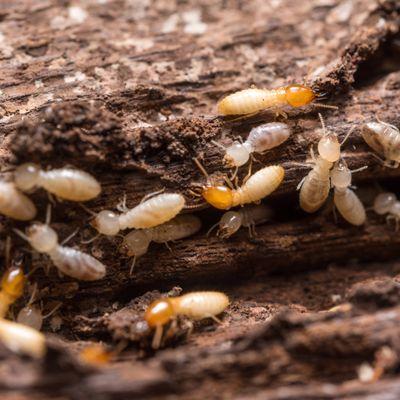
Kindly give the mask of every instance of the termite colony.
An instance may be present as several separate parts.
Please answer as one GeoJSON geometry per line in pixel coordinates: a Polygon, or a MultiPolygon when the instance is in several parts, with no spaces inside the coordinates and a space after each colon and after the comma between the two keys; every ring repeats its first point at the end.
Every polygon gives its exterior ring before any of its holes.
{"type": "MultiPolygon", "coordinates": [[[[291,127],[285,122],[269,122],[251,129],[246,140],[233,142],[227,146],[216,142],[212,142],[224,151],[222,165],[234,169],[231,179],[226,174],[223,181],[209,174],[197,158],[193,160],[207,180],[200,184],[200,195],[208,205],[225,212],[219,221],[209,229],[208,234],[216,227],[219,239],[228,239],[242,227],[248,228],[250,237],[255,236],[255,226],[272,219],[273,209],[261,202],[278,188],[284,179],[285,171],[281,165],[264,166],[254,173],[251,172],[254,157],[281,145],[291,137],[291,127]],[[238,181],[238,170],[250,161],[249,172],[240,185],[238,181]]],[[[194,235],[201,229],[201,219],[193,214],[181,214],[186,209],[197,208],[187,204],[183,194],[159,192],[147,195],[136,207],[117,206],[118,212],[103,210],[94,214],[90,224],[98,233],[93,240],[99,236],[118,237],[123,230],[134,229],[124,236],[120,244],[120,251],[132,259],[130,274],[134,276],[133,269],[137,259],[147,253],[151,242],[166,244],[194,235]]],[[[340,144],[337,134],[327,129],[320,114],[322,129],[317,156],[311,149],[312,169],[298,184],[300,208],[309,213],[315,213],[325,204],[332,188],[334,206],[345,220],[356,227],[366,223],[366,213],[363,205],[351,186],[352,172],[347,166],[341,147],[353,130],[349,128],[346,136],[340,144]]],[[[90,201],[101,194],[101,185],[92,175],[74,168],[43,169],[39,165],[28,163],[15,168],[12,181],[0,181],[0,214],[21,221],[32,221],[37,215],[36,205],[27,196],[37,189],[45,189],[50,197],[77,202],[90,201]]],[[[28,286],[23,264],[10,262],[10,246],[8,242],[6,254],[7,269],[0,283],[0,340],[8,349],[41,358],[46,351],[45,338],[40,332],[44,319],[56,312],[61,304],[57,305],[45,315],[35,302],[38,290],[36,284],[30,285],[32,290],[28,303],[18,311],[15,322],[6,319],[10,309],[22,297],[28,286]]],[[[13,230],[31,246],[33,252],[47,256],[60,273],[79,280],[90,281],[102,279],[106,276],[106,266],[90,254],[65,245],[68,239],[60,244],[57,232],[50,225],[51,212],[49,207],[45,223],[33,222],[25,231],[13,230]]],[[[172,330],[178,318],[183,316],[191,320],[210,318],[219,322],[217,317],[229,306],[229,299],[224,293],[203,291],[159,299],[148,306],[143,318],[150,330],[154,330],[152,347],[156,349],[162,345],[165,327],[169,323],[172,330]]],[[[231,94],[218,102],[218,111],[221,116],[241,115],[245,117],[267,109],[287,118],[286,110],[312,105],[330,108],[315,101],[319,98],[312,89],[306,86],[294,84],[271,90],[251,88],[231,94]]],[[[379,121],[365,124],[362,128],[362,136],[370,147],[377,152],[386,166],[397,167],[400,160],[400,131],[394,126],[379,121]]],[[[400,203],[393,193],[381,193],[376,199],[373,208],[375,212],[395,221],[397,227],[400,219],[400,203]]],[[[81,355],[85,360],[109,360],[111,353],[99,348],[94,348],[81,355]]]]}

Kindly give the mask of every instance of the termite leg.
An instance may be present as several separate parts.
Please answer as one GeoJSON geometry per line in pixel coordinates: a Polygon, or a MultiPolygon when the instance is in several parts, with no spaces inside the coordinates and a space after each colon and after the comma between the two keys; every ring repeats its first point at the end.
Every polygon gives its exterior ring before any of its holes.
{"type": "Polygon", "coordinates": [[[133,276],[133,273],[137,258],[135,255],[133,258],[133,260],[131,264],[129,275],[129,276],[133,276]]]}
{"type": "Polygon", "coordinates": [[[9,268],[10,264],[11,245],[11,237],[9,236],[7,236],[5,246],[5,262],[6,268],[9,268]]]}
{"type": "Polygon", "coordinates": [[[63,246],[69,242],[79,231],[79,228],[76,229],[66,238],[61,242],[61,246],[63,246]]]}
{"type": "Polygon", "coordinates": [[[186,336],[187,338],[192,334],[194,327],[194,325],[192,321],[188,320],[187,323],[188,327],[188,331],[186,336]]]}
{"type": "Polygon", "coordinates": [[[160,347],[163,334],[163,329],[162,325],[157,325],[155,331],[152,342],[152,348],[156,350],[157,349],[160,347]]]}
{"type": "Polygon", "coordinates": [[[168,243],[169,242],[164,242],[165,245],[170,252],[171,253],[173,254],[173,250],[172,249],[168,243]]]}
{"type": "Polygon", "coordinates": [[[98,233],[91,238],[87,240],[81,240],[81,244],[89,244],[93,242],[98,238],[100,237],[101,233],[98,233]]]}
{"type": "Polygon", "coordinates": [[[398,162],[387,160],[385,160],[379,157],[379,156],[372,152],[369,152],[369,156],[370,155],[379,161],[385,167],[389,168],[394,169],[398,168],[399,164],[398,162]]]}
{"type": "Polygon", "coordinates": [[[250,160],[248,172],[246,176],[244,177],[242,185],[243,183],[244,185],[251,176],[252,174],[252,163],[253,161],[251,157],[250,160]]]}
{"type": "Polygon", "coordinates": [[[49,201],[52,205],[56,205],[57,203],[57,202],[54,196],[49,192],[47,192],[47,196],[49,201]]]}
{"type": "Polygon", "coordinates": [[[282,117],[285,119],[288,119],[288,114],[286,112],[279,108],[276,108],[275,111],[275,117],[277,118],[281,116],[282,117]]]}
{"type": "Polygon", "coordinates": [[[222,324],[222,321],[214,315],[209,315],[208,317],[215,321],[216,323],[221,324],[222,324]]]}
{"type": "Polygon", "coordinates": [[[234,172],[230,178],[228,178],[232,181],[235,181],[233,180],[237,177],[238,169],[239,169],[238,166],[236,166],[234,172]]]}
{"type": "Polygon", "coordinates": [[[46,212],[46,216],[45,223],[46,225],[50,225],[51,221],[51,214],[52,212],[51,205],[50,202],[47,206],[46,212]]]}
{"type": "Polygon", "coordinates": [[[116,209],[121,212],[124,213],[128,211],[129,210],[126,204],[126,193],[124,193],[122,200],[116,205],[116,209]]]}
{"type": "Polygon", "coordinates": [[[307,176],[303,177],[301,181],[299,183],[296,188],[297,191],[300,190],[307,176]]]}

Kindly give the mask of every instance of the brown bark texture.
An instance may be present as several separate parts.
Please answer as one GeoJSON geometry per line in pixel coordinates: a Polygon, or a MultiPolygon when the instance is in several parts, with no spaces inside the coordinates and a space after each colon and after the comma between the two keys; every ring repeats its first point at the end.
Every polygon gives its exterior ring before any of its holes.
{"type": "MultiPolygon", "coordinates": [[[[237,119],[216,117],[216,104],[223,95],[252,86],[272,88],[292,83],[306,83],[338,109],[325,109],[312,106],[286,112],[293,135],[282,145],[256,158],[253,171],[264,165],[281,164],[286,171],[284,183],[264,201],[275,212],[271,220],[257,227],[257,236],[251,238],[244,228],[226,241],[206,231],[221,218],[221,212],[205,205],[195,210],[204,224],[199,234],[171,244],[172,251],[160,244],[151,244],[148,253],[138,260],[132,277],[129,273],[131,261],[120,252],[121,237],[101,237],[88,245],[83,242],[96,234],[89,224],[90,214],[79,205],[64,201],[53,205],[52,226],[62,238],[79,229],[69,244],[97,257],[108,267],[105,279],[82,283],[59,275],[46,256],[32,252],[10,229],[26,226],[1,216],[0,231],[2,246],[7,236],[12,235],[12,258],[23,253],[30,284],[38,283],[37,301],[45,313],[61,301],[63,306],[43,323],[48,340],[48,354],[41,362],[20,357],[0,347],[0,397],[6,399],[283,399],[398,399],[400,395],[400,297],[398,253],[400,238],[393,226],[369,210],[367,224],[356,228],[332,214],[331,200],[321,211],[308,216],[299,209],[297,185],[308,172],[309,146],[316,146],[321,134],[318,112],[323,114],[327,127],[342,139],[353,129],[341,153],[351,169],[368,166],[352,178],[367,209],[381,190],[398,192],[399,169],[388,169],[376,160],[359,133],[362,122],[380,119],[400,127],[400,3],[395,0],[253,0],[245,2],[240,0],[81,0],[20,0],[0,3],[0,158],[4,179],[11,179],[10,169],[24,162],[36,162],[46,169],[70,165],[90,172],[103,184],[102,196],[84,205],[91,210],[114,209],[125,194],[131,208],[147,194],[162,189],[183,193],[189,206],[202,204],[191,192],[206,181],[192,160],[196,156],[210,174],[230,174],[223,162],[224,151],[212,141],[227,145],[237,138],[245,138],[252,126],[277,119],[273,112],[266,111],[247,118],[237,119]],[[143,321],[143,313],[149,302],[161,296],[208,289],[225,291],[232,300],[219,325],[207,320],[195,323],[192,333],[186,319],[178,319],[177,328],[168,331],[161,351],[150,350],[152,333],[143,321]],[[87,365],[78,357],[83,348],[101,340],[114,354],[105,365],[87,365]]],[[[30,195],[40,210],[38,219],[44,221],[48,197],[42,189],[30,195]]],[[[29,288],[9,316],[15,315],[30,297],[29,288]]],[[[240,180],[247,174],[247,166],[239,170],[240,180]]]]}

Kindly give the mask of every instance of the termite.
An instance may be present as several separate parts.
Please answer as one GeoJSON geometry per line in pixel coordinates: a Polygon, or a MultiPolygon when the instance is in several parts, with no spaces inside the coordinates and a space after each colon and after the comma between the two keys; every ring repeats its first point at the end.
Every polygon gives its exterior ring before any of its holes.
{"type": "Polygon", "coordinates": [[[120,214],[107,210],[100,211],[91,223],[94,228],[100,233],[105,235],[112,236],[117,235],[120,230],[124,230],[129,228],[138,229],[148,229],[164,223],[175,217],[183,208],[185,204],[185,199],[181,194],[171,193],[163,193],[150,198],[137,206],[120,214]]]}
{"type": "MultiPolygon", "coordinates": [[[[303,180],[299,183],[298,188],[300,191],[300,207],[305,211],[309,213],[316,212],[324,203],[328,197],[330,189],[330,171],[333,165],[333,163],[340,159],[340,149],[341,145],[338,140],[337,135],[327,131],[321,115],[319,114],[323,130],[323,135],[318,144],[318,151],[319,155],[316,159],[313,152],[311,152],[314,164],[313,168],[303,180]]],[[[347,137],[342,143],[343,144],[347,137]]]]}
{"type": "Polygon", "coordinates": [[[24,194],[17,189],[14,183],[8,182],[4,182],[0,181],[0,213],[17,220],[26,221],[33,219],[36,216],[37,212],[36,208],[32,201],[24,194]]]}
{"type": "Polygon", "coordinates": [[[240,187],[235,189],[222,185],[218,185],[214,184],[205,170],[198,160],[194,158],[195,163],[207,178],[207,184],[202,189],[202,195],[206,202],[218,209],[227,210],[233,207],[250,203],[257,203],[277,189],[282,182],[285,174],[284,169],[280,166],[276,165],[264,167],[249,177],[245,183],[240,187]]]}
{"type": "Polygon", "coordinates": [[[147,309],[144,317],[149,327],[155,329],[155,333],[153,339],[152,346],[155,350],[160,347],[163,331],[163,326],[180,315],[182,315],[194,320],[199,320],[207,318],[211,318],[219,322],[216,316],[223,312],[229,305],[229,298],[222,292],[205,291],[203,292],[193,292],[180,296],[160,299],[153,302],[147,309]]]}
{"type": "Polygon", "coordinates": [[[394,218],[396,225],[396,231],[399,227],[400,215],[400,202],[397,198],[395,194],[387,192],[380,194],[375,198],[373,208],[376,213],[380,215],[388,214],[386,218],[388,221],[394,218]]]}
{"type": "Polygon", "coordinates": [[[363,125],[361,133],[364,139],[369,146],[378,153],[385,158],[384,163],[385,166],[393,168],[398,168],[400,161],[400,130],[395,126],[378,120],[378,122],[370,122],[363,125]]]}
{"type": "Polygon", "coordinates": [[[291,133],[290,127],[287,124],[279,122],[271,122],[256,127],[251,130],[248,137],[244,143],[236,141],[231,145],[225,149],[226,153],[224,160],[229,167],[239,167],[245,165],[248,161],[252,153],[263,153],[266,151],[278,146],[287,140],[291,133]]]}
{"type": "Polygon", "coordinates": [[[95,178],[86,172],[77,169],[65,168],[55,169],[46,171],[41,169],[38,165],[31,163],[26,163],[16,168],[14,175],[15,184],[21,191],[30,191],[40,186],[50,193],[62,199],[79,202],[91,200],[99,195],[101,191],[101,186],[95,178]]]}
{"type": "Polygon", "coordinates": [[[5,347],[14,352],[28,355],[35,358],[40,358],[45,355],[46,349],[45,339],[44,335],[36,330],[24,325],[3,319],[0,319],[0,340],[5,347]]]}
{"type": "Polygon", "coordinates": [[[39,223],[35,223],[26,229],[25,234],[17,229],[13,230],[24,239],[37,251],[48,255],[56,267],[65,275],[81,280],[85,280],[89,281],[101,279],[106,275],[106,267],[99,261],[90,255],[70,247],[63,246],[58,243],[58,234],[49,226],[50,220],[50,216],[49,207],[45,224],[39,223]]]}
{"type": "Polygon", "coordinates": [[[331,182],[334,189],[334,204],[343,218],[351,224],[357,226],[363,225],[366,220],[366,214],[364,206],[358,197],[352,189],[350,189],[351,183],[351,174],[356,171],[350,171],[346,164],[342,159],[341,161],[336,162],[331,173],[331,182]]]}
{"type": "Polygon", "coordinates": [[[263,204],[258,205],[249,205],[235,211],[229,211],[224,213],[220,221],[209,230],[209,234],[214,227],[218,226],[217,236],[225,239],[231,236],[240,229],[241,226],[248,228],[250,237],[255,236],[255,226],[269,220],[273,213],[271,209],[263,204]]]}
{"type": "Polygon", "coordinates": [[[309,87],[296,84],[291,85],[269,90],[253,88],[242,90],[231,94],[222,99],[217,106],[219,115],[236,115],[253,114],[268,108],[279,108],[285,106],[289,106],[295,108],[304,106],[309,104],[315,100],[316,96],[315,92],[309,87]]]}
{"type": "Polygon", "coordinates": [[[194,234],[200,230],[201,226],[201,220],[196,216],[188,214],[180,215],[169,221],[155,227],[147,229],[135,230],[127,234],[124,238],[121,247],[126,252],[129,257],[134,257],[131,269],[131,274],[135,263],[136,259],[147,252],[150,242],[153,241],[157,243],[165,243],[167,246],[169,241],[173,241],[185,238],[194,234]]]}

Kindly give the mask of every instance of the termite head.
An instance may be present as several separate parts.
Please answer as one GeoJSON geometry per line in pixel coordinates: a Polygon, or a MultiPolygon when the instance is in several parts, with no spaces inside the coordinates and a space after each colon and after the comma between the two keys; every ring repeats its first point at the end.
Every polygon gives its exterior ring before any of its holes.
{"type": "Polygon", "coordinates": [[[99,233],[110,236],[114,236],[117,235],[120,229],[119,222],[119,216],[115,213],[109,210],[104,210],[99,212],[96,216],[90,223],[99,233]]]}
{"type": "Polygon", "coordinates": [[[382,193],[380,194],[375,198],[373,208],[376,213],[380,215],[383,215],[390,212],[394,204],[396,203],[397,199],[395,193],[391,193],[387,192],[389,193],[382,193]]]}
{"type": "Polygon", "coordinates": [[[58,244],[58,238],[57,234],[49,225],[45,224],[32,224],[26,231],[26,235],[32,247],[37,251],[41,253],[46,253],[50,251],[55,248],[58,244]]]}
{"type": "Polygon", "coordinates": [[[38,183],[40,177],[40,173],[41,169],[38,165],[31,163],[25,163],[16,168],[14,175],[15,184],[20,190],[25,191],[29,191],[33,189],[38,183]]]}
{"type": "Polygon", "coordinates": [[[219,227],[217,235],[222,238],[228,238],[232,235],[239,230],[242,224],[242,217],[240,213],[235,211],[229,211],[224,214],[221,219],[219,223],[219,227]]]}
{"type": "Polygon", "coordinates": [[[22,296],[26,279],[24,274],[22,268],[18,267],[15,267],[8,270],[4,275],[1,281],[1,289],[14,298],[18,298],[22,296]]]}
{"type": "Polygon", "coordinates": [[[145,313],[144,317],[146,321],[150,328],[154,328],[158,326],[162,326],[168,323],[174,316],[175,312],[171,299],[166,298],[157,300],[150,304],[145,313]]]}
{"type": "Polygon", "coordinates": [[[202,193],[203,198],[211,205],[216,208],[224,210],[228,209],[232,207],[233,195],[232,190],[225,186],[208,186],[208,185],[203,188],[202,193]]]}
{"type": "Polygon", "coordinates": [[[242,144],[236,141],[232,145],[226,148],[226,153],[224,157],[224,162],[230,167],[238,167],[242,166],[248,162],[250,155],[250,153],[246,147],[242,144]]]}
{"type": "Polygon", "coordinates": [[[43,315],[41,310],[38,306],[34,305],[27,305],[20,310],[17,316],[17,322],[35,329],[39,331],[41,330],[43,323],[43,315]]]}
{"type": "Polygon", "coordinates": [[[337,135],[332,133],[327,133],[321,138],[318,144],[318,151],[321,157],[326,160],[330,162],[335,162],[339,160],[340,156],[340,144],[338,140],[337,135]]]}
{"type": "Polygon", "coordinates": [[[351,184],[351,172],[344,161],[342,160],[341,160],[337,162],[332,170],[331,175],[331,181],[332,185],[336,188],[341,188],[343,189],[349,187],[351,184]]]}
{"type": "Polygon", "coordinates": [[[293,107],[301,107],[309,104],[315,99],[316,95],[312,89],[306,86],[295,84],[286,87],[285,90],[286,99],[289,105],[293,107]]]}
{"type": "Polygon", "coordinates": [[[150,243],[150,239],[144,230],[134,230],[125,236],[121,245],[121,249],[130,257],[139,257],[145,254],[147,251],[150,243]]]}

